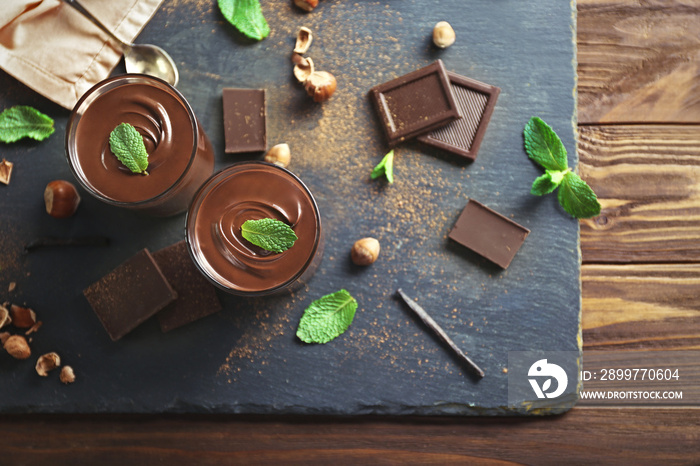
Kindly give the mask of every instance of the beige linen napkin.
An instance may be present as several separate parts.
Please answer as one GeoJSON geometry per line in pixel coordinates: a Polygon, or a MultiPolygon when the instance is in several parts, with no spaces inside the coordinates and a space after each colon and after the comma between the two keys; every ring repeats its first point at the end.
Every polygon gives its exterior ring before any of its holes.
{"type": "MultiPolygon", "coordinates": [[[[60,0],[2,0],[3,5],[0,9],[0,68],[36,91],[64,107],[71,110],[81,95],[96,83],[106,78],[119,61],[122,53],[117,45],[111,43],[107,35],[77,11],[60,0]]],[[[81,0],[81,4],[125,42],[132,42],[164,0],[81,0]]]]}

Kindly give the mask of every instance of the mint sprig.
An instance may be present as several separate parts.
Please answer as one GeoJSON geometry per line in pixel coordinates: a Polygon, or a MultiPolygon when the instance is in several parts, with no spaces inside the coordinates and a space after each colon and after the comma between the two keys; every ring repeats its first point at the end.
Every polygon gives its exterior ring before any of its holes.
{"type": "Polygon", "coordinates": [[[235,27],[242,33],[248,37],[255,40],[261,40],[267,37],[270,33],[270,29],[268,24],[264,17],[261,6],[258,0],[218,0],[218,5],[223,16],[235,27]]]}
{"type": "Polygon", "coordinates": [[[574,173],[568,165],[567,152],[561,140],[551,127],[541,119],[537,117],[532,117],[524,128],[525,149],[530,159],[545,168],[545,173],[534,180],[530,193],[536,195],[543,195],[548,194],[559,188],[557,195],[560,204],[566,212],[576,218],[589,218],[600,214],[601,206],[594,192],[587,183],[574,173]]]}
{"type": "Polygon", "coordinates": [[[132,172],[148,175],[147,169],[148,165],[148,156],[142,136],[130,123],[120,123],[111,133],[109,139],[110,148],[114,155],[132,172]]]}
{"type": "Polygon", "coordinates": [[[351,324],[358,306],[357,302],[346,290],[342,289],[334,293],[329,294],[311,303],[304,312],[299,324],[296,335],[301,340],[307,343],[326,343],[334,339],[346,331],[351,324]]]}
{"type": "Polygon", "coordinates": [[[393,167],[394,151],[392,148],[383,158],[378,165],[374,167],[373,171],[371,173],[371,179],[376,179],[382,176],[385,176],[388,182],[391,184],[393,183],[393,167]]]}
{"type": "Polygon", "coordinates": [[[55,131],[53,119],[33,108],[29,106],[14,106],[3,111],[0,115],[0,141],[7,143],[12,143],[26,137],[41,141],[49,137],[55,131]]]}
{"type": "Polygon", "coordinates": [[[281,253],[292,247],[298,238],[291,227],[285,223],[275,219],[268,218],[257,220],[246,220],[241,227],[241,233],[244,238],[253,244],[270,252],[281,253]]]}

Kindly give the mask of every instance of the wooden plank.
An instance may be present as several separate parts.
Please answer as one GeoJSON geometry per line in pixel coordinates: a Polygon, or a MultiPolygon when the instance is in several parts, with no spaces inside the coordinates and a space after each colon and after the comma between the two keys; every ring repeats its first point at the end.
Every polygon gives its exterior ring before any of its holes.
{"type": "Polygon", "coordinates": [[[582,324],[584,349],[700,349],[700,341],[700,264],[671,265],[667,264],[637,264],[633,265],[584,265],[582,269],[582,289],[583,303],[582,324]]]}
{"type": "Polygon", "coordinates": [[[543,418],[381,418],[364,418],[294,417],[279,419],[231,416],[80,416],[4,416],[0,422],[0,441],[4,463],[30,465],[82,463],[108,465],[161,463],[210,465],[233,464],[324,464],[340,461],[355,463],[392,464],[606,464],[615,458],[624,458],[625,464],[695,464],[700,454],[700,417],[685,409],[574,409],[565,415],[543,418]]]}
{"type": "Polygon", "coordinates": [[[626,126],[592,126],[579,128],[580,173],[589,183],[600,198],[603,210],[599,217],[581,221],[581,244],[584,262],[700,262],[700,128],[693,126],[676,126],[630,125],[626,126]]]}
{"type": "Polygon", "coordinates": [[[579,103],[578,119],[580,123],[623,122],[700,122],[700,86],[698,80],[700,73],[700,3],[694,0],[653,0],[641,2],[637,0],[578,0],[578,80],[579,103]]]}

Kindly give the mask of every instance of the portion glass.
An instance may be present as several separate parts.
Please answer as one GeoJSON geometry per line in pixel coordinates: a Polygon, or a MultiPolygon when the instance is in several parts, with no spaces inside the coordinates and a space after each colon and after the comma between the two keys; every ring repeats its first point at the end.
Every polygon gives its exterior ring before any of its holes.
{"type": "Polygon", "coordinates": [[[169,216],[184,212],[188,207],[195,192],[214,171],[214,150],[186,99],[179,91],[163,80],[145,75],[128,74],[107,79],[95,85],[82,96],[72,111],[66,131],[66,157],[77,180],[93,196],[108,204],[139,211],[155,216],[169,216]],[[143,137],[148,155],[148,175],[133,173],[111,152],[109,141],[110,134],[120,123],[130,123],[143,137]]]}
{"type": "Polygon", "coordinates": [[[246,296],[260,296],[297,289],[313,275],[321,261],[323,253],[323,238],[320,214],[315,199],[307,187],[296,175],[281,167],[263,162],[251,161],[237,163],[213,175],[198,191],[188,211],[186,222],[186,238],[190,254],[200,271],[216,286],[232,294],[246,296]],[[247,220],[257,220],[271,218],[284,222],[293,229],[298,238],[292,247],[281,253],[269,252],[251,243],[242,237],[241,226],[247,220]]]}

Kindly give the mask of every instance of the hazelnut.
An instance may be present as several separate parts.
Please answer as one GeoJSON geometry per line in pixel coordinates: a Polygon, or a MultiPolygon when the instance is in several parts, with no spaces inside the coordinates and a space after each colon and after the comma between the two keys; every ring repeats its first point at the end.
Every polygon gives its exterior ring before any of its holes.
{"type": "Polygon", "coordinates": [[[313,60],[309,57],[304,58],[301,55],[295,54],[293,60],[295,64],[293,71],[294,75],[300,83],[304,83],[315,70],[313,60]],[[295,57],[299,57],[298,59],[295,57]]]}
{"type": "Polygon", "coordinates": [[[62,180],[55,180],[48,183],[44,192],[44,197],[47,213],[56,218],[67,218],[74,214],[81,200],[79,195],[74,185],[68,181],[62,180]]]}
{"type": "Polygon", "coordinates": [[[59,377],[61,382],[65,384],[69,384],[74,382],[75,380],[75,375],[73,370],[71,366],[65,366],[61,369],[59,377]]]}
{"type": "Polygon", "coordinates": [[[294,0],[294,4],[298,7],[308,12],[312,11],[318,4],[318,0],[294,0]]]}
{"type": "Polygon", "coordinates": [[[309,28],[305,27],[301,27],[297,34],[296,42],[294,50],[294,53],[305,54],[308,50],[313,40],[313,36],[312,32],[309,28]]]}
{"type": "Polygon", "coordinates": [[[289,164],[291,156],[290,149],[288,144],[284,143],[273,146],[267,153],[264,158],[265,162],[272,163],[281,167],[286,168],[289,164]]]}
{"type": "Polygon", "coordinates": [[[11,318],[13,323],[15,327],[24,329],[26,328],[30,328],[36,324],[36,313],[32,309],[25,307],[18,306],[13,304],[10,309],[11,318]]]}
{"type": "Polygon", "coordinates": [[[8,340],[11,335],[9,332],[0,332],[0,345],[3,345],[4,347],[5,342],[8,340]]]}
{"type": "Polygon", "coordinates": [[[12,321],[10,314],[6,307],[2,306],[0,306],[0,328],[10,324],[12,321]]]}
{"type": "Polygon", "coordinates": [[[48,372],[60,366],[60,358],[58,354],[53,352],[42,355],[37,361],[35,369],[40,376],[47,376],[48,372]]]}
{"type": "Polygon", "coordinates": [[[305,83],[305,88],[308,95],[312,97],[315,102],[321,102],[327,100],[332,96],[336,89],[337,83],[335,78],[331,73],[323,71],[314,71],[307,79],[305,83]]]}
{"type": "Polygon", "coordinates": [[[18,335],[12,335],[7,339],[3,345],[4,349],[14,358],[23,360],[29,358],[31,355],[31,351],[29,346],[24,336],[18,335]]]}
{"type": "Polygon", "coordinates": [[[351,259],[354,264],[362,266],[370,265],[377,260],[380,250],[380,245],[377,239],[369,237],[365,237],[355,242],[351,251],[351,259]]]}
{"type": "Polygon", "coordinates": [[[449,23],[445,21],[441,21],[436,24],[433,30],[433,42],[437,47],[442,48],[446,48],[450,46],[454,43],[456,39],[456,35],[454,30],[449,23]]]}

